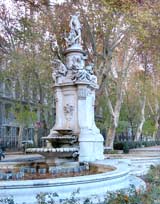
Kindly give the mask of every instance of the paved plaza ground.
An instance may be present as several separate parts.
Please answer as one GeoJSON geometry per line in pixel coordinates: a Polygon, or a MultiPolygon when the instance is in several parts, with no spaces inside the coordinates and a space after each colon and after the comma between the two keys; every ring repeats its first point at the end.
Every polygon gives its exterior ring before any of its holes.
{"type": "Polygon", "coordinates": [[[138,158],[145,157],[160,157],[160,146],[153,146],[151,147],[146,147],[142,148],[130,149],[129,153],[125,154],[121,152],[123,151],[118,151],[118,153],[114,154],[106,154],[105,157],[108,158],[125,158],[130,157],[128,158],[135,157],[140,157],[138,158]]]}

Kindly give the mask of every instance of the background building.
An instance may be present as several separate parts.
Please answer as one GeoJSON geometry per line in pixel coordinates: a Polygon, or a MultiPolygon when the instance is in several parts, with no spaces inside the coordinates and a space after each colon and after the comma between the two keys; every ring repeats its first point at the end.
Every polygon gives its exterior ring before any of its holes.
{"type": "Polygon", "coordinates": [[[15,149],[23,147],[23,142],[27,141],[32,144],[37,146],[41,146],[42,142],[41,137],[47,135],[50,127],[53,123],[54,109],[53,105],[49,106],[46,97],[44,100],[43,108],[37,105],[39,95],[31,90],[27,93],[27,90],[24,88],[23,92],[26,93],[22,95],[18,90],[19,89],[18,85],[18,81],[14,79],[6,79],[0,82],[0,146],[5,147],[9,149],[15,149]],[[19,118],[21,119],[17,119],[17,107],[21,106],[23,109],[22,114],[24,118],[20,115],[19,118]],[[34,113],[34,120],[29,120],[33,115],[34,113]],[[21,140],[19,136],[21,130],[22,139],[21,140]],[[22,127],[22,121],[23,123],[23,129],[19,129],[22,127]],[[28,106],[30,110],[27,113],[28,106]],[[29,115],[25,116],[26,112],[27,114],[29,115]],[[29,113],[33,113],[30,116],[29,113]],[[25,120],[23,121],[20,120],[25,120]]]}

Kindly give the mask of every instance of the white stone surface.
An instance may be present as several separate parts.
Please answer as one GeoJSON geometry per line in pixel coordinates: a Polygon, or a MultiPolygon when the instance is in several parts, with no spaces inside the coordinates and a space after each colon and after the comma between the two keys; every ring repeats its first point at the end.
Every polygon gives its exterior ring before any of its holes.
{"type": "MultiPolygon", "coordinates": [[[[160,156],[157,155],[157,156],[154,155],[154,151],[150,156],[146,156],[145,154],[138,156],[138,154],[136,155],[128,155],[122,154],[118,155],[109,155],[110,160],[116,160],[120,162],[123,162],[128,163],[131,169],[130,174],[136,176],[142,176],[147,174],[150,169],[151,166],[155,166],[160,165],[160,156]]],[[[108,155],[107,156],[108,158],[108,155]]]]}
{"type": "Polygon", "coordinates": [[[151,166],[155,166],[160,165],[160,157],[148,158],[150,157],[146,158],[148,157],[144,158],[143,157],[141,158],[132,158],[130,159],[131,173],[132,175],[141,176],[146,175],[149,171],[151,166]]]}
{"type": "Polygon", "coordinates": [[[85,84],[80,84],[78,87],[78,115],[80,131],[79,140],[80,149],[79,156],[79,161],[90,161],[101,160],[104,158],[103,153],[103,138],[95,124],[94,113],[95,93],[95,89],[92,88],[85,84]]]}

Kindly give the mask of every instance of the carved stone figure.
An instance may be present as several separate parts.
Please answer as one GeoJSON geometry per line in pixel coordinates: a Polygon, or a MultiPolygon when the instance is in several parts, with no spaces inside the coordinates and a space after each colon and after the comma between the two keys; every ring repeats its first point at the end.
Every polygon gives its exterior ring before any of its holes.
{"type": "Polygon", "coordinates": [[[97,84],[97,77],[95,76],[93,71],[94,65],[95,64],[91,63],[90,64],[86,66],[86,71],[88,72],[87,79],[93,83],[97,84]]]}
{"type": "Polygon", "coordinates": [[[73,58],[72,72],[74,73],[72,73],[73,75],[72,79],[74,82],[79,81],[87,81],[92,83],[97,84],[97,78],[94,74],[93,69],[94,65],[95,64],[91,63],[84,68],[85,67],[81,66],[81,59],[77,58],[73,58]]]}
{"type": "Polygon", "coordinates": [[[69,34],[68,38],[65,38],[66,42],[69,47],[75,44],[76,32],[73,30],[71,30],[69,34]]]}
{"type": "Polygon", "coordinates": [[[64,112],[66,116],[66,120],[69,121],[70,121],[73,115],[74,107],[72,105],[66,104],[64,107],[64,112]]]}
{"type": "Polygon", "coordinates": [[[87,81],[87,71],[84,69],[78,69],[80,70],[75,70],[74,75],[72,79],[74,82],[79,81],[87,81]]]}
{"type": "Polygon", "coordinates": [[[58,78],[61,77],[62,77],[66,76],[67,72],[68,71],[66,66],[60,61],[62,60],[56,59],[51,63],[53,64],[53,68],[52,77],[55,82],[57,82],[58,78]]]}
{"type": "Polygon", "coordinates": [[[73,77],[72,78],[73,82],[78,81],[76,80],[80,80],[82,81],[86,80],[86,75],[87,73],[85,69],[84,70],[84,65],[82,60],[84,60],[80,58],[82,57],[74,57],[73,60],[72,69],[72,73],[73,77]]]}
{"type": "Polygon", "coordinates": [[[67,114],[69,114],[73,112],[73,110],[74,110],[72,105],[66,104],[66,106],[64,106],[64,112],[67,114]]]}
{"type": "Polygon", "coordinates": [[[81,56],[76,57],[78,56],[74,56],[72,60],[72,69],[74,69],[79,70],[84,68],[84,64],[83,59],[81,56]]]}
{"type": "Polygon", "coordinates": [[[78,11],[76,14],[71,16],[70,25],[69,23],[70,28],[70,32],[68,38],[65,38],[66,42],[67,42],[68,46],[71,46],[75,44],[80,44],[81,42],[81,25],[79,19],[78,19],[80,14],[79,13],[78,11]]]}

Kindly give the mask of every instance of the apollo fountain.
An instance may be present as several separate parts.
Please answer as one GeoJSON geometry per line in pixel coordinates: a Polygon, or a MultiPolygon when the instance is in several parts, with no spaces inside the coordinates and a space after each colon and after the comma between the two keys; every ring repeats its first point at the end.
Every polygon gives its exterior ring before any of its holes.
{"type": "Polygon", "coordinates": [[[42,138],[46,141],[46,147],[38,148],[31,148],[27,149],[27,153],[37,153],[45,156],[47,164],[51,167],[55,167],[62,166],[66,163],[79,165],[86,162],[90,166],[96,166],[100,171],[91,175],[87,175],[63,178],[49,178],[32,180],[4,181],[0,182],[0,193],[1,197],[13,196],[17,204],[21,204],[25,202],[28,204],[37,204],[36,195],[41,192],[44,193],[58,193],[60,199],[68,198],[79,189],[78,197],[82,200],[87,197],[91,198],[94,203],[96,203],[97,199],[93,199],[95,195],[98,196],[98,201],[102,199],[106,196],[106,192],[111,192],[124,189],[129,189],[131,185],[135,186],[137,190],[145,189],[145,182],[131,173],[130,162],[117,159],[104,159],[103,148],[103,138],[99,130],[96,126],[94,117],[95,95],[96,88],[98,90],[97,78],[94,74],[94,65],[92,62],[88,62],[86,54],[82,47],[81,31],[82,31],[78,12],[74,15],[72,15],[69,23],[70,31],[67,38],[65,38],[67,46],[64,53],[65,61],[63,62],[59,59],[54,59],[52,63],[53,69],[52,75],[54,83],[53,88],[56,104],[56,119],[54,127],[50,130],[50,134],[46,137],[42,138]],[[107,172],[106,169],[107,166],[111,167],[111,171],[107,172]],[[77,162],[74,162],[76,157],[77,162]]]}
{"type": "Polygon", "coordinates": [[[94,74],[94,65],[91,61],[86,63],[87,56],[82,47],[81,32],[81,25],[77,15],[73,15],[71,18],[69,26],[70,26],[70,32],[68,36],[65,40],[67,45],[67,47],[64,53],[65,59],[65,63],[58,59],[56,59],[52,62],[53,68],[52,76],[54,83],[53,90],[54,88],[54,95],[56,103],[56,121],[54,127],[50,130],[50,134],[46,137],[42,138],[47,141],[47,146],[44,148],[37,148],[27,149],[27,152],[35,152],[44,155],[47,159],[47,161],[56,163],[56,160],[62,158],[76,157],[78,154],[78,162],[89,162],[98,160],[102,160],[104,158],[103,151],[103,138],[98,128],[96,127],[94,114],[95,98],[95,90],[98,89],[97,78],[94,74]]]}

